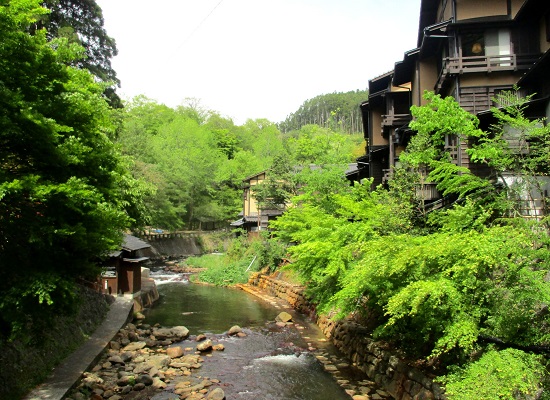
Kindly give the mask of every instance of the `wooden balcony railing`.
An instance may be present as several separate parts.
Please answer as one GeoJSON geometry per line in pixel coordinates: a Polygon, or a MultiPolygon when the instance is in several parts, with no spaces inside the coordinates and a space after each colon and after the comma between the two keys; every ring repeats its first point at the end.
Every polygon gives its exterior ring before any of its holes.
{"type": "Polygon", "coordinates": [[[436,183],[424,183],[416,187],[416,197],[425,201],[431,201],[436,200],[442,198],[436,187],[436,183]]]}
{"type": "Polygon", "coordinates": [[[466,57],[448,57],[443,59],[443,64],[436,87],[440,90],[447,76],[453,74],[457,74],[473,72],[515,71],[529,69],[538,59],[540,55],[534,54],[521,55],[513,54],[501,55],[466,57]]]}
{"type": "Polygon", "coordinates": [[[407,124],[411,121],[411,115],[409,114],[385,114],[387,115],[382,115],[382,120],[381,127],[401,126],[407,124]]]}

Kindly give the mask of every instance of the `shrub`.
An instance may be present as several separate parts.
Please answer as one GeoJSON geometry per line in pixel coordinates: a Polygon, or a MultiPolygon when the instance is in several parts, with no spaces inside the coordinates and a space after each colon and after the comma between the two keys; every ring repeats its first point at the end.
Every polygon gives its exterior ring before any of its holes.
{"type": "Polygon", "coordinates": [[[457,369],[440,379],[446,386],[446,392],[449,400],[461,400],[482,399],[486,400],[499,399],[527,399],[540,398],[542,391],[542,381],[545,374],[545,369],[541,357],[513,349],[508,349],[500,351],[490,349],[478,360],[469,364],[465,368],[457,369]]]}

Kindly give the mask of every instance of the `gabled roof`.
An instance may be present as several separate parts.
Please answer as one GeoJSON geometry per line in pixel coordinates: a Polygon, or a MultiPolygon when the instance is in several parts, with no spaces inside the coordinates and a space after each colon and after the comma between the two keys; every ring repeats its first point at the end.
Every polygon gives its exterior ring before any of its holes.
{"type": "Polygon", "coordinates": [[[268,170],[263,170],[263,171],[256,173],[247,177],[243,179],[243,183],[244,182],[251,180],[251,179],[261,175],[267,173],[268,170]]]}
{"type": "Polygon", "coordinates": [[[122,246],[121,246],[123,250],[130,251],[134,251],[151,247],[149,244],[134,236],[128,234],[124,234],[122,246]]]}

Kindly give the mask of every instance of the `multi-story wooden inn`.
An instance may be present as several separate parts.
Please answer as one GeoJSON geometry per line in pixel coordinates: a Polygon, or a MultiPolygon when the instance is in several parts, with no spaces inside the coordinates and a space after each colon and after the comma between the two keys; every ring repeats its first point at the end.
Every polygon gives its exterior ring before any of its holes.
{"type": "MultiPolygon", "coordinates": [[[[485,115],[492,106],[492,98],[502,90],[508,90],[517,85],[524,96],[535,93],[527,111],[529,117],[537,118],[550,116],[550,0],[421,0],[417,47],[405,53],[403,59],[395,63],[393,70],[370,80],[368,101],[361,104],[365,135],[367,142],[366,155],[359,159],[359,167],[365,169],[362,175],[374,178],[374,185],[385,183],[412,133],[407,126],[411,120],[410,105],[423,105],[425,101],[422,97],[425,90],[433,91],[443,97],[453,96],[464,109],[479,116],[485,115]]],[[[456,163],[474,170],[477,166],[471,163],[465,151],[468,145],[455,136],[447,138],[446,145],[456,163]]]]}

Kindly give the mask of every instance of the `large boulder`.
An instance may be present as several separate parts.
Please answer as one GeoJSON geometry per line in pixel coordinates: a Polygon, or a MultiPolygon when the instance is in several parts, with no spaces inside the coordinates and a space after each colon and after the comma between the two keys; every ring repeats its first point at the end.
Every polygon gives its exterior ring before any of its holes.
{"type": "Polygon", "coordinates": [[[159,340],[174,339],[180,341],[186,339],[189,335],[189,331],[186,327],[182,326],[174,326],[176,327],[154,329],[152,334],[159,340]]]}
{"type": "Polygon", "coordinates": [[[232,336],[242,332],[242,328],[237,325],[236,325],[232,327],[231,327],[227,333],[228,333],[228,335],[232,336]]]}
{"type": "Polygon", "coordinates": [[[225,395],[224,391],[220,388],[216,388],[210,392],[207,396],[207,400],[223,400],[225,399],[225,395]]]}
{"type": "Polygon", "coordinates": [[[145,346],[146,348],[146,342],[140,341],[136,342],[134,342],[130,343],[123,348],[123,351],[136,351],[144,348],[145,346]]]}
{"type": "Polygon", "coordinates": [[[177,346],[173,347],[170,347],[166,349],[166,354],[172,358],[178,358],[184,355],[184,352],[182,348],[183,347],[177,346]]]}

